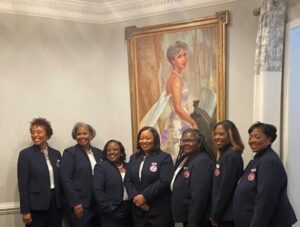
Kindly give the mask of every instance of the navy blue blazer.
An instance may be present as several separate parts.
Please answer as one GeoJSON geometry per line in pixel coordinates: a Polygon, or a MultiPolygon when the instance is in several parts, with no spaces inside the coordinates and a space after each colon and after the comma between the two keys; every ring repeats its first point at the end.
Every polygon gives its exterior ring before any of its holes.
{"type": "MultiPolygon", "coordinates": [[[[51,195],[49,171],[45,157],[38,145],[34,145],[23,150],[19,154],[18,163],[17,167],[18,179],[18,183],[20,199],[20,205],[21,213],[24,214],[29,213],[33,210],[40,211],[44,211],[49,209],[51,195]]],[[[58,210],[62,208],[62,194],[60,182],[59,171],[61,156],[60,152],[48,146],[48,153],[51,164],[53,169],[55,188],[56,201],[58,210]]]]}
{"type": "Polygon", "coordinates": [[[250,161],[243,174],[236,188],[234,196],[234,219],[236,227],[289,227],[296,222],[296,217],[287,195],[287,176],[281,161],[278,156],[270,146],[263,151],[255,155],[254,160],[250,161]]]}
{"type": "Polygon", "coordinates": [[[233,195],[238,181],[243,173],[243,161],[241,153],[232,150],[231,147],[227,147],[225,150],[221,151],[221,155],[218,161],[217,161],[213,179],[212,210],[211,218],[218,223],[221,221],[233,221],[233,195]]]}
{"type": "Polygon", "coordinates": [[[201,152],[192,155],[192,156],[184,165],[176,176],[173,184],[172,199],[172,212],[173,218],[175,222],[187,222],[189,226],[194,227],[199,226],[200,222],[209,221],[210,210],[211,194],[213,175],[214,165],[214,161],[205,152],[201,152]]]}
{"type": "Polygon", "coordinates": [[[150,207],[149,211],[144,212],[141,208],[137,207],[133,204],[133,213],[136,215],[154,216],[170,211],[171,205],[171,200],[170,183],[172,179],[173,167],[173,163],[170,154],[164,152],[160,150],[154,150],[145,159],[141,174],[141,180],[139,177],[139,171],[140,165],[143,159],[143,153],[137,154],[133,154],[130,158],[127,169],[125,177],[125,182],[126,189],[131,200],[138,194],[142,194],[150,207]]]}
{"type": "MultiPolygon", "coordinates": [[[[60,172],[61,176],[61,180],[66,201],[67,204],[71,207],[81,204],[86,208],[90,207],[92,203],[93,193],[92,189],[93,179],[92,170],[91,166],[90,161],[86,153],[79,144],[71,147],[64,150],[63,156],[62,156],[60,172]]],[[[94,156],[97,163],[102,161],[102,151],[94,147],[91,147],[94,156]]]]}
{"type": "MultiPolygon", "coordinates": [[[[100,208],[101,212],[107,213],[108,214],[112,214],[120,206],[123,201],[124,191],[124,184],[120,172],[112,162],[106,161],[97,163],[94,170],[93,188],[94,198],[96,202],[96,205],[100,208]]],[[[124,163],[124,167],[126,168],[126,163],[124,163]]]]}

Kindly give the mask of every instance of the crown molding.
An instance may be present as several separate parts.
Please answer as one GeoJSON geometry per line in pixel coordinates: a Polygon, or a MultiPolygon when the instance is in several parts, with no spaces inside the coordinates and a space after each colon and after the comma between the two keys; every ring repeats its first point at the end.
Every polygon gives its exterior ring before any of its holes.
{"type": "Polygon", "coordinates": [[[33,16],[50,18],[83,22],[99,24],[105,24],[123,21],[157,15],[168,13],[176,12],[189,9],[203,7],[235,1],[242,1],[240,0],[124,0],[98,1],[100,2],[83,0],[0,0],[0,12],[4,13],[33,16]]]}
{"type": "Polygon", "coordinates": [[[9,202],[7,203],[0,203],[0,215],[6,215],[15,214],[19,214],[20,212],[20,207],[19,202],[9,202]]]}

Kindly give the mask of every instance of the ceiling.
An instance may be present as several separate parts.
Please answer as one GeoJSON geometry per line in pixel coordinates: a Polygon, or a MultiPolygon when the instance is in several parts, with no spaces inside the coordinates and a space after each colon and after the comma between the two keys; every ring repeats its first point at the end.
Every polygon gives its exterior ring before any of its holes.
{"type": "Polygon", "coordinates": [[[224,3],[236,1],[243,1],[241,0],[0,0],[0,12],[6,13],[35,16],[68,20],[100,24],[105,24],[128,20],[150,16],[157,15],[190,9],[209,6],[224,3]]]}

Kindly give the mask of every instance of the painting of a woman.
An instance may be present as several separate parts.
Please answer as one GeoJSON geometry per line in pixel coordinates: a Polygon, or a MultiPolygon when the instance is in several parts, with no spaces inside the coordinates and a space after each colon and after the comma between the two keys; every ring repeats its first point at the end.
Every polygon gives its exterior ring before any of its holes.
{"type": "Polygon", "coordinates": [[[194,119],[190,116],[191,112],[188,105],[189,93],[188,87],[182,72],[186,68],[187,62],[188,47],[186,43],[182,41],[177,41],[168,47],[166,55],[168,61],[172,66],[172,70],[169,74],[165,84],[165,89],[158,100],[149,111],[141,122],[140,126],[146,125],[156,127],[160,131],[162,139],[162,146],[171,154],[174,160],[179,148],[179,139],[181,136],[182,132],[189,128],[198,128],[197,124],[194,119]]]}
{"type": "Polygon", "coordinates": [[[178,154],[180,147],[180,140],[183,131],[189,128],[199,129],[210,145],[211,127],[215,121],[223,118],[225,113],[224,78],[224,26],[227,22],[227,12],[222,12],[206,19],[201,19],[190,22],[177,23],[169,25],[163,25],[138,28],[134,26],[126,28],[126,34],[129,50],[129,64],[132,122],[133,144],[137,143],[133,137],[143,126],[153,126],[159,133],[161,137],[161,148],[171,155],[174,161],[178,154]]]}

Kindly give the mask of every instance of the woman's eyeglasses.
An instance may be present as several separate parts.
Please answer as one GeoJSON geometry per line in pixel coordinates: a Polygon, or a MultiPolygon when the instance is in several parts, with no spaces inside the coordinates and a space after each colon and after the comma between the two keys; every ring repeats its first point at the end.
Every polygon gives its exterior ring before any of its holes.
{"type": "Polygon", "coordinates": [[[193,145],[194,144],[196,140],[194,139],[180,139],[180,145],[193,145]]]}

